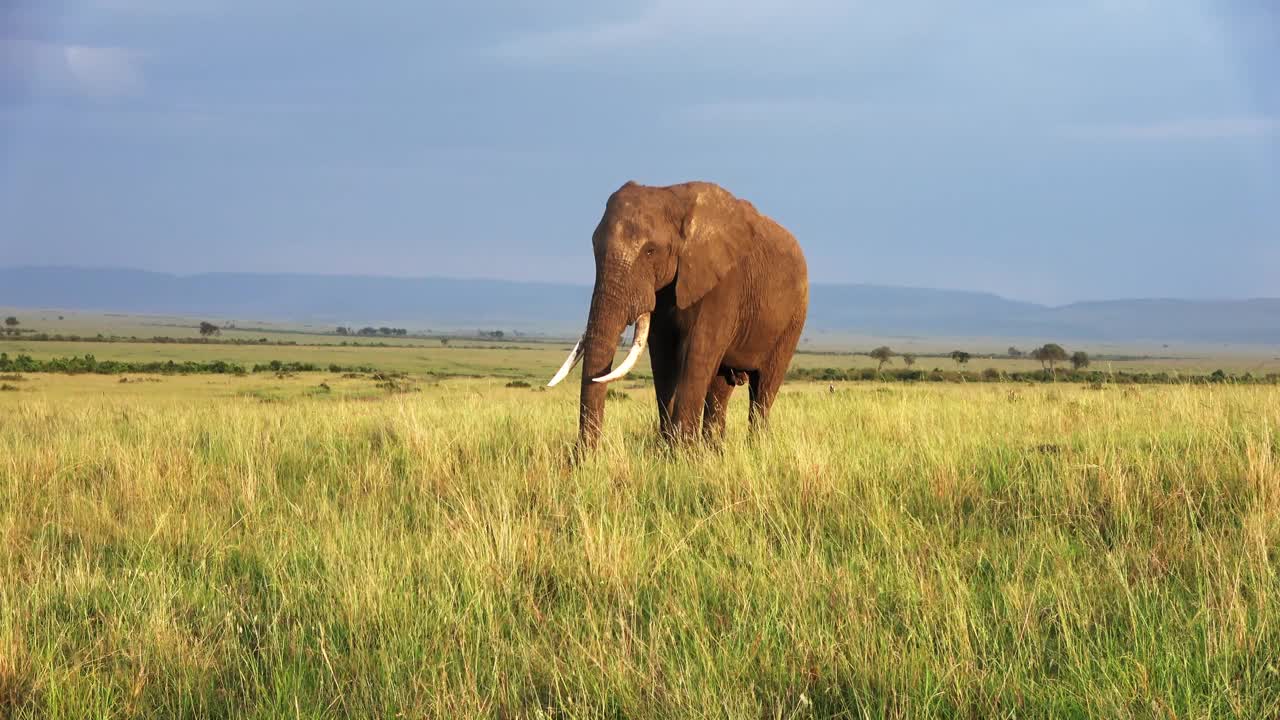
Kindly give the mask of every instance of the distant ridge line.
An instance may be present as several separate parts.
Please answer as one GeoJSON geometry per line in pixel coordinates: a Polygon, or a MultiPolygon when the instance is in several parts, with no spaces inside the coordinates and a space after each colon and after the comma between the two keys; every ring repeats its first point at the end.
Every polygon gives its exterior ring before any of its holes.
{"type": "MultiPolygon", "coordinates": [[[[576,332],[585,320],[591,289],[589,285],[492,279],[325,274],[212,272],[186,275],[125,268],[84,268],[61,266],[0,267],[0,307],[76,310],[381,325],[390,323],[415,328],[503,327],[552,332],[576,332]]],[[[1173,341],[1211,343],[1280,344],[1280,298],[1204,300],[1153,298],[1082,301],[1056,307],[1010,299],[989,292],[860,284],[812,284],[808,330],[847,331],[865,335],[1015,338],[1040,337],[1057,340],[1133,341],[1173,341]]]]}

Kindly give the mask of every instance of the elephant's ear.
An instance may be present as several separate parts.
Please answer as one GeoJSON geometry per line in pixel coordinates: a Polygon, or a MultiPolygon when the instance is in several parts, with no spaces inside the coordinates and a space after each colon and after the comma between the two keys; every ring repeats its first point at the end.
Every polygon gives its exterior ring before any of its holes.
{"type": "Polygon", "coordinates": [[[750,229],[735,199],[723,190],[707,188],[697,190],[682,224],[680,245],[678,253],[676,281],[676,304],[682,309],[696,303],[732,271],[742,253],[742,244],[747,241],[750,229]]]}

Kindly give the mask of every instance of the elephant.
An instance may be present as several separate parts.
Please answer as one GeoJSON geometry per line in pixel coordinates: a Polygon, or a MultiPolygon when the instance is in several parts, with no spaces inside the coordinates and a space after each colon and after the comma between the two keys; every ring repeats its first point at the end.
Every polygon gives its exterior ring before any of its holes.
{"type": "Polygon", "coordinates": [[[727,404],[736,385],[750,384],[749,422],[753,433],[764,426],[797,346],[806,318],[808,302],[807,264],[798,242],[788,230],[714,183],[694,182],[662,187],[640,185],[631,180],[612,194],[592,238],[596,272],[586,329],[548,386],[556,386],[582,361],[578,446],[595,447],[602,429],[607,384],[625,376],[648,347],[657,402],[660,434],[670,442],[696,441],[700,419],[703,439],[715,443],[724,438],[727,404]],[[614,370],[612,364],[622,331],[635,324],[633,343],[623,362],[614,370]]]}

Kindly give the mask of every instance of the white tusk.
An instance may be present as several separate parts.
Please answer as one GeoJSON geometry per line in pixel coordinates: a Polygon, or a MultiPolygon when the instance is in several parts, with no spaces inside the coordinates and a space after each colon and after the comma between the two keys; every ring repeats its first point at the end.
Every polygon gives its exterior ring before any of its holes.
{"type": "Polygon", "coordinates": [[[622,378],[633,368],[646,346],[649,331],[650,319],[650,314],[646,313],[637,318],[635,326],[635,332],[632,346],[628,354],[620,366],[606,375],[592,379],[598,383],[607,383],[622,378]]]}
{"type": "Polygon", "coordinates": [[[558,384],[568,375],[581,359],[583,355],[583,340],[581,337],[563,364],[548,384],[547,387],[552,387],[558,384]]]}

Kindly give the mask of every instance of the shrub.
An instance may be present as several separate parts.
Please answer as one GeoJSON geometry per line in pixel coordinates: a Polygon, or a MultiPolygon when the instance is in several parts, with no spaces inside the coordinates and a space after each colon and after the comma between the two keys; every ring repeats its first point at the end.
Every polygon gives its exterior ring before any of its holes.
{"type": "MultiPolygon", "coordinates": [[[[305,362],[272,360],[268,363],[262,364],[255,364],[252,369],[253,372],[285,372],[289,373],[306,372],[316,372],[325,369],[315,363],[305,362]]],[[[327,365],[327,370],[334,373],[347,372],[375,372],[374,368],[367,366],[345,366],[334,363],[327,365]]]]}
{"type": "Polygon", "coordinates": [[[403,393],[420,392],[421,390],[406,380],[400,379],[390,379],[377,383],[376,387],[387,391],[391,393],[403,393]]]}
{"type": "Polygon", "coordinates": [[[45,360],[36,360],[27,355],[19,355],[11,360],[6,353],[0,353],[0,372],[41,372],[75,374],[86,373],[113,375],[126,373],[143,374],[195,374],[199,373],[228,374],[244,371],[242,366],[224,361],[197,362],[189,361],[178,363],[171,361],[134,362],[124,361],[99,361],[91,354],[45,360]]]}

